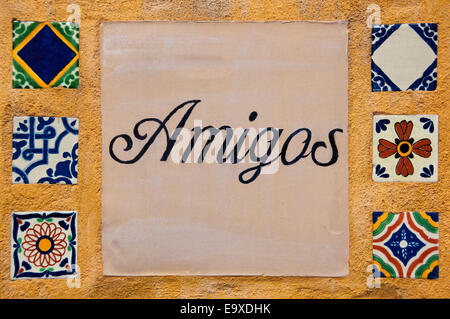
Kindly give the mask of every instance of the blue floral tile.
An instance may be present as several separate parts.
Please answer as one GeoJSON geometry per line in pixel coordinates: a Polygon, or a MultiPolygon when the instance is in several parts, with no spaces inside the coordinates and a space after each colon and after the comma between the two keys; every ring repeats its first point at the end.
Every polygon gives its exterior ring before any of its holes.
{"type": "Polygon", "coordinates": [[[76,184],[78,172],[78,118],[36,117],[14,117],[13,123],[12,182],[16,184],[36,184],[45,183],[54,184],[58,183],[67,184],[76,184]]]}
{"type": "Polygon", "coordinates": [[[375,115],[373,119],[373,180],[377,182],[438,182],[438,115],[375,115]]]}
{"type": "Polygon", "coordinates": [[[70,22],[44,22],[22,21],[13,21],[13,43],[12,84],[13,88],[44,88],[55,87],[78,88],[79,76],[79,26],[70,22]]]}
{"type": "Polygon", "coordinates": [[[21,279],[44,278],[72,278],[76,277],[77,252],[77,213],[70,211],[59,211],[55,212],[18,212],[12,213],[11,228],[11,280],[21,279]]]}
{"type": "Polygon", "coordinates": [[[403,212],[396,214],[389,212],[373,212],[373,255],[374,277],[435,279],[439,277],[439,218],[438,213],[432,212],[403,212]]]}
{"type": "Polygon", "coordinates": [[[438,41],[437,24],[433,23],[421,23],[419,24],[411,24],[373,25],[372,32],[372,91],[404,91],[408,90],[419,91],[431,91],[436,89],[437,83],[437,51],[438,41]]]}

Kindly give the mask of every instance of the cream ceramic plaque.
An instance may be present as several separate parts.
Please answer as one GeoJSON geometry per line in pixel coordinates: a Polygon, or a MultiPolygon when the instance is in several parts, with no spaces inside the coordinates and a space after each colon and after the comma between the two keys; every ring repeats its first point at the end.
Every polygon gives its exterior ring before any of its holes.
{"type": "Polygon", "coordinates": [[[101,65],[103,133],[103,255],[105,275],[259,275],[282,276],[344,276],[348,274],[348,232],[347,25],[343,23],[292,22],[288,23],[111,22],[101,25],[101,65]]]}

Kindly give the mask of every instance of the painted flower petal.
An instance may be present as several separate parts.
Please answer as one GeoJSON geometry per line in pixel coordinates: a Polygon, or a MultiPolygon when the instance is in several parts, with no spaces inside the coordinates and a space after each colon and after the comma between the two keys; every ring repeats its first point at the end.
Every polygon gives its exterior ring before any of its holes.
{"type": "Polygon", "coordinates": [[[42,233],[42,229],[40,224],[36,224],[33,228],[27,231],[27,235],[29,233],[31,235],[37,236],[38,238],[42,236],[43,235],[42,233]]]}
{"type": "Polygon", "coordinates": [[[376,129],[376,133],[380,133],[381,131],[380,124],[378,123],[377,122],[375,127],[376,129]]]}
{"type": "Polygon", "coordinates": [[[48,236],[52,238],[54,237],[55,233],[58,229],[60,227],[57,227],[54,223],[50,223],[52,224],[49,224],[48,232],[48,236]]]}
{"type": "Polygon", "coordinates": [[[404,177],[408,177],[406,176],[411,175],[414,173],[414,169],[412,163],[408,157],[401,157],[398,162],[396,168],[396,173],[397,175],[401,175],[404,177]]]}
{"type": "Polygon", "coordinates": [[[49,224],[47,222],[43,222],[45,223],[42,223],[42,234],[48,236],[49,234],[49,224]]]}
{"type": "Polygon", "coordinates": [[[35,235],[34,236],[34,231],[32,235],[31,231],[30,233],[27,233],[24,237],[24,241],[35,242],[37,241],[39,237],[35,235]]]}
{"type": "Polygon", "coordinates": [[[414,173],[414,169],[413,165],[411,161],[408,157],[405,157],[404,162],[405,167],[407,171],[407,175],[405,176],[412,175],[414,173]]]}
{"type": "Polygon", "coordinates": [[[381,167],[378,163],[375,168],[375,172],[377,176],[379,173],[379,171],[381,167]]]}
{"type": "Polygon", "coordinates": [[[41,265],[41,262],[40,257],[43,255],[39,254],[35,254],[35,255],[29,257],[29,262],[33,264],[38,267],[42,266],[41,265]]]}
{"type": "Polygon", "coordinates": [[[24,250],[35,249],[36,245],[36,241],[26,241],[22,243],[22,247],[24,250]]]}
{"type": "Polygon", "coordinates": [[[55,242],[64,241],[65,241],[66,237],[67,236],[63,233],[61,231],[58,235],[53,237],[53,239],[55,242]]]}
{"type": "Polygon", "coordinates": [[[55,261],[54,265],[55,264],[61,261],[62,257],[62,255],[49,254],[52,255],[55,261]]]}
{"type": "Polygon", "coordinates": [[[48,255],[46,255],[42,254],[40,260],[42,268],[43,267],[47,267],[49,264],[49,259],[48,255]]]}
{"type": "Polygon", "coordinates": [[[48,255],[49,257],[49,261],[50,259],[49,263],[51,266],[55,264],[57,263],[55,262],[57,262],[55,257],[53,253],[49,253],[48,255]]]}
{"type": "Polygon", "coordinates": [[[65,247],[66,249],[67,245],[66,241],[57,241],[59,242],[55,242],[54,247],[55,249],[60,248],[64,249],[65,247]]]}
{"type": "Polygon", "coordinates": [[[430,139],[422,139],[412,145],[412,151],[416,154],[422,157],[427,158],[431,156],[432,148],[430,139]]]}
{"type": "Polygon", "coordinates": [[[413,124],[412,121],[410,121],[406,122],[404,119],[403,121],[395,123],[395,130],[400,140],[405,141],[403,140],[408,140],[411,134],[413,128],[413,124]]]}
{"type": "Polygon", "coordinates": [[[396,173],[397,175],[401,175],[403,167],[404,163],[403,165],[404,157],[401,157],[397,163],[396,168],[396,173]]]}
{"type": "Polygon", "coordinates": [[[380,138],[378,147],[379,155],[382,158],[386,158],[396,153],[397,149],[396,145],[384,139],[381,139],[380,138]]]}
{"type": "Polygon", "coordinates": [[[65,253],[65,248],[55,248],[52,252],[54,255],[59,256],[63,256],[65,253]]]}
{"type": "Polygon", "coordinates": [[[38,255],[38,253],[37,249],[33,248],[28,249],[24,250],[24,256],[28,257],[26,258],[31,258],[35,256],[37,253],[38,255]]]}

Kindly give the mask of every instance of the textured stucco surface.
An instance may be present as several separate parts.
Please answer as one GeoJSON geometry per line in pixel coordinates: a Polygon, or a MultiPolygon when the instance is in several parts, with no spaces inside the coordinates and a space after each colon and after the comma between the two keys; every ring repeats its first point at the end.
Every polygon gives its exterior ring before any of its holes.
{"type": "Polygon", "coordinates": [[[449,138],[450,114],[447,110],[449,80],[449,16],[450,2],[446,0],[379,0],[375,1],[227,0],[171,0],[75,1],[81,8],[80,57],[80,89],[16,90],[11,88],[11,20],[65,21],[69,14],[65,9],[71,1],[53,0],[40,1],[20,0],[12,1],[0,0],[0,129],[0,215],[0,298],[263,298],[405,298],[450,297],[450,219],[448,209],[450,205],[450,183],[449,138]],[[255,21],[278,20],[349,20],[349,161],[350,275],[342,278],[252,277],[104,277],[102,269],[101,235],[101,132],[99,39],[101,22],[116,20],[236,20],[255,21]],[[370,85],[370,30],[366,25],[366,8],[371,2],[381,6],[381,23],[439,22],[438,73],[438,89],[433,92],[404,92],[372,93],[370,85]],[[436,280],[381,279],[381,288],[368,289],[366,283],[372,250],[371,215],[372,210],[419,210],[440,212],[440,278],[436,280]],[[11,211],[64,210],[78,210],[79,220],[78,260],[81,271],[81,288],[68,288],[65,280],[32,280],[10,281],[10,215],[11,211]],[[11,185],[11,150],[12,118],[19,115],[54,116],[70,116],[80,118],[80,149],[78,185],[11,185]],[[438,114],[440,132],[439,183],[374,183],[371,178],[372,117],[373,113],[404,114],[438,114]]]}

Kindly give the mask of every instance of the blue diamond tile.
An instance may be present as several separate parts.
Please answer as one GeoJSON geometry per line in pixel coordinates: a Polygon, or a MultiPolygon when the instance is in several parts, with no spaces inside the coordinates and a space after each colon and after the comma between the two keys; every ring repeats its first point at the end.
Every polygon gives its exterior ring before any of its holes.
{"type": "Polygon", "coordinates": [[[396,232],[392,234],[391,238],[385,244],[400,261],[406,266],[411,258],[415,257],[420,249],[426,245],[412,232],[408,228],[404,223],[396,232]]]}
{"type": "Polygon", "coordinates": [[[66,45],[48,26],[44,26],[18,53],[19,57],[46,83],[49,84],[55,77],[75,56],[75,52],[66,45]]]}
{"type": "Polygon", "coordinates": [[[79,76],[79,26],[70,22],[46,22],[24,21],[13,21],[12,81],[13,88],[44,88],[55,87],[78,88],[79,76]]]}

